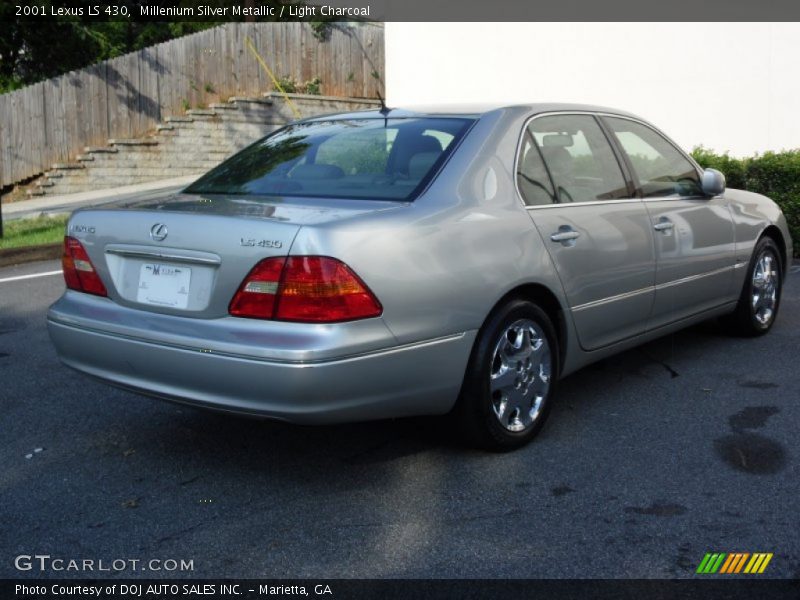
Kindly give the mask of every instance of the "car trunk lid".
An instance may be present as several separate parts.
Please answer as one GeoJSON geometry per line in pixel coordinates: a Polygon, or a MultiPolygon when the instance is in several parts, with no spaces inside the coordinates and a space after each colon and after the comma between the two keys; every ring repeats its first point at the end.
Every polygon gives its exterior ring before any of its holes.
{"type": "Polygon", "coordinates": [[[107,288],[111,301],[143,310],[199,318],[218,318],[228,314],[228,306],[242,281],[255,264],[264,258],[287,256],[297,233],[302,226],[323,226],[371,212],[396,208],[401,204],[393,202],[341,201],[235,197],[227,196],[199,196],[180,194],[172,197],[155,201],[135,202],[118,209],[85,210],[74,213],[68,225],[68,234],[81,242],[107,288]]]}

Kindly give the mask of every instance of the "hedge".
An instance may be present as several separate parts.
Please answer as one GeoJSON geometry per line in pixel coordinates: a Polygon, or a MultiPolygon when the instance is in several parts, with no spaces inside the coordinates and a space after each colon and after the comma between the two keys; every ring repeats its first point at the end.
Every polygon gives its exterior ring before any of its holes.
{"type": "Polygon", "coordinates": [[[768,196],[780,206],[786,217],[794,243],[795,256],[800,256],[800,150],[794,150],[778,152],[769,152],[751,157],[739,159],[726,154],[718,154],[701,146],[694,149],[691,154],[703,168],[714,168],[724,173],[728,187],[750,191],[768,196]]]}

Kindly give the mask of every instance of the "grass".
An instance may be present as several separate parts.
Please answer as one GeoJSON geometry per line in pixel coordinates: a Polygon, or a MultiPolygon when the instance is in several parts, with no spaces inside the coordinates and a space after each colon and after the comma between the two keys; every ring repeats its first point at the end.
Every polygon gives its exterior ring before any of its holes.
{"type": "Polygon", "coordinates": [[[3,236],[0,240],[0,249],[15,248],[29,246],[36,246],[57,243],[62,241],[68,216],[64,215],[49,217],[39,217],[32,219],[25,219],[3,222],[3,236]]]}

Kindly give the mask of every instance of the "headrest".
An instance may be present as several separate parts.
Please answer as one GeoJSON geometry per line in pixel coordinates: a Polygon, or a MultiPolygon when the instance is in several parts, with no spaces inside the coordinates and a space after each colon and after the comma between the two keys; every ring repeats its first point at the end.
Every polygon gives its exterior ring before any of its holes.
{"type": "Polygon", "coordinates": [[[563,133],[565,134],[548,134],[543,137],[542,144],[545,147],[567,147],[572,146],[574,142],[572,134],[563,133]]]}
{"type": "Polygon", "coordinates": [[[573,158],[565,148],[560,146],[542,146],[542,152],[546,162],[551,169],[559,170],[560,171],[568,168],[571,169],[573,165],[573,158]]]}
{"type": "Polygon", "coordinates": [[[344,171],[338,166],[327,164],[304,164],[298,166],[291,170],[289,177],[293,179],[318,180],[319,179],[337,179],[344,176],[344,171]]]}
{"type": "Polygon", "coordinates": [[[412,154],[416,154],[426,152],[432,152],[441,153],[443,150],[441,143],[438,139],[430,135],[423,135],[414,139],[410,146],[413,149],[412,154]]]}

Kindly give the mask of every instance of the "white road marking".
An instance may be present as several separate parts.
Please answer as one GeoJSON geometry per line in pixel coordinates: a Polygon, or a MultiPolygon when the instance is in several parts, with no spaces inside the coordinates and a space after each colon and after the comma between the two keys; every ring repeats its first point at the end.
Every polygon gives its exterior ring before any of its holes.
{"type": "Polygon", "coordinates": [[[63,270],[59,270],[55,271],[50,271],[41,273],[37,273],[12,277],[0,279],[0,283],[10,282],[29,279],[36,278],[61,274],[63,270]]]}

